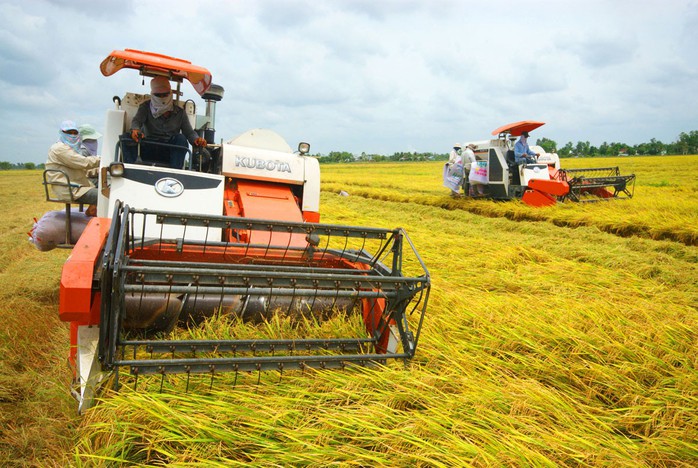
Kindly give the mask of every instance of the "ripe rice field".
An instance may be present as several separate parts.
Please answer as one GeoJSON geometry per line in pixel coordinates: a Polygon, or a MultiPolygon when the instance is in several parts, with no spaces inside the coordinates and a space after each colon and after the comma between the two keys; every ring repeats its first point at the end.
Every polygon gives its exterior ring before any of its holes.
{"type": "Polygon", "coordinates": [[[434,466],[603,466],[632,467],[697,466],[698,460],[698,156],[563,160],[563,168],[620,165],[622,174],[636,173],[635,197],[631,200],[534,208],[519,203],[450,198],[441,183],[442,162],[323,165],[322,222],[406,229],[429,270],[432,281],[430,302],[415,359],[378,368],[276,373],[243,376],[233,385],[232,376],[187,393],[175,384],[109,393],[83,417],[75,414],[76,404],[68,394],[70,375],[67,365],[68,327],[57,319],[60,271],[69,251],[39,252],[25,240],[33,218],[59,206],[43,202],[40,171],[0,172],[0,195],[4,203],[0,228],[0,465],[5,466],[434,466]]]}

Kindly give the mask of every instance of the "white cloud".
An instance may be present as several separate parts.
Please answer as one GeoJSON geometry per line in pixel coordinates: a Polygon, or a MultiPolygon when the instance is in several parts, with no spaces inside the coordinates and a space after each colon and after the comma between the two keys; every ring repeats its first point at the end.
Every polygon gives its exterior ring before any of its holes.
{"type": "MultiPolygon", "coordinates": [[[[545,136],[563,144],[569,141],[621,141],[631,144],[656,139],[672,142],[680,132],[696,130],[698,103],[694,92],[698,84],[698,2],[691,0],[588,0],[456,1],[286,0],[91,2],[84,0],[0,0],[0,116],[5,124],[0,131],[2,140],[22,147],[24,151],[0,150],[0,160],[41,162],[61,120],[68,118],[100,127],[105,111],[113,106],[111,97],[129,91],[144,91],[141,78],[134,71],[123,71],[105,79],[98,70],[99,63],[114,49],[133,48],[179,57],[209,68],[226,93],[217,110],[217,135],[228,139],[251,127],[271,127],[285,136],[293,147],[298,140],[310,141],[314,151],[325,153],[335,150],[386,154],[407,150],[446,152],[453,142],[486,138],[492,129],[510,121],[537,119],[548,122],[533,137],[545,136]]],[[[184,86],[188,97],[197,98],[190,87],[184,86]]]]}

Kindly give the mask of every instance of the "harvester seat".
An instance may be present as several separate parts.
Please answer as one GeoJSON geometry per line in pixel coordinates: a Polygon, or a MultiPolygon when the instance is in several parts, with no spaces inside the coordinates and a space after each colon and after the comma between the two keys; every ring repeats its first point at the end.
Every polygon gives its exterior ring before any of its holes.
{"type": "Polygon", "coordinates": [[[72,230],[71,219],[71,208],[72,204],[78,204],[80,212],[84,211],[84,205],[75,200],[71,189],[75,187],[75,184],[71,184],[69,176],[65,172],[58,169],[45,169],[43,172],[43,184],[45,192],[46,201],[65,204],[65,225],[66,239],[64,244],[57,245],[61,248],[72,248],[71,235],[72,230]],[[52,187],[63,187],[68,189],[67,191],[69,199],[67,199],[63,196],[57,196],[52,187]],[[51,174],[54,176],[50,182],[46,177],[51,174]]]}
{"type": "Polygon", "coordinates": [[[520,174],[518,165],[515,160],[515,154],[514,150],[508,150],[505,157],[506,162],[508,167],[511,178],[511,184],[516,185],[521,185],[520,174]]]}

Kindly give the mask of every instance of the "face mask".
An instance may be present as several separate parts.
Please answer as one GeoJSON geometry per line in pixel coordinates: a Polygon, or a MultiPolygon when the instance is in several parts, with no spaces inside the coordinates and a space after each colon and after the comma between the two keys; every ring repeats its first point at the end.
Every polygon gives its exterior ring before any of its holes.
{"type": "Polygon", "coordinates": [[[152,95],[150,101],[150,109],[154,117],[157,118],[164,114],[164,113],[173,110],[173,99],[171,93],[166,97],[162,98],[152,95]]]}
{"type": "Polygon", "coordinates": [[[96,140],[84,140],[82,144],[89,152],[92,156],[96,155],[98,150],[98,141],[96,140]]]}
{"type": "Polygon", "coordinates": [[[80,144],[80,138],[79,134],[71,135],[73,134],[66,133],[59,129],[59,141],[60,141],[69,146],[76,152],[79,150],[80,144]]]}

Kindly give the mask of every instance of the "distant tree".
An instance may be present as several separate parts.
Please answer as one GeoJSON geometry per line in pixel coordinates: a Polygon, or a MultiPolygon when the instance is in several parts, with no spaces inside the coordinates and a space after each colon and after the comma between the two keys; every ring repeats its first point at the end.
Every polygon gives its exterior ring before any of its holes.
{"type": "Polygon", "coordinates": [[[24,165],[24,169],[32,170],[36,168],[36,164],[32,162],[25,162],[24,165]]]}
{"type": "Polygon", "coordinates": [[[578,141],[576,146],[575,149],[575,154],[578,156],[588,156],[590,153],[590,142],[587,141],[585,142],[578,141]]]}
{"type": "Polygon", "coordinates": [[[681,154],[694,154],[698,153],[698,131],[694,130],[687,133],[683,132],[680,134],[677,142],[677,146],[681,154]]]}
{"type": "Polygon", "coordinates": [[[660,141],[659,141],[654,138],[652,138],[648,146],[648,150],[650,155],[657,155],[662,154],[665,145],[660,141]]]}
{"type": "Polygon", "coordinates": [[[554,141],[550,139],[543,137],[538,139],[537,139],[536,143],[537,145],[542,147],[547,153],[553,153],[557,152],[557,143],[554,141]]]}
{"type": "Polygon", "coordinates": [[[355,161],[352,153],[347,152],[331,151],[328,156],[322,156],[318,158],[319,162],[324,163],[351,162],[355,161]]]}
{"type": "Polygon", "coordinates": [[[0,170],[11,170],[13,167],[12,163],[5,161],[0,161],[0,170]]]}
{"type": "Polygon", "coordinates": [[[574,154],[574,147],[573,143],[570,141],[565,144],[565,146],[561,148],[558,152],[558,153],[560,157],[568,157],[574,154]]]}
{"type": "Polygon", "coordinates": [[[598,151],[599,155],[601,156],[605,156],[609,154],[611,150],[610,146],[606,141],[599,146],[598,151]]]}

